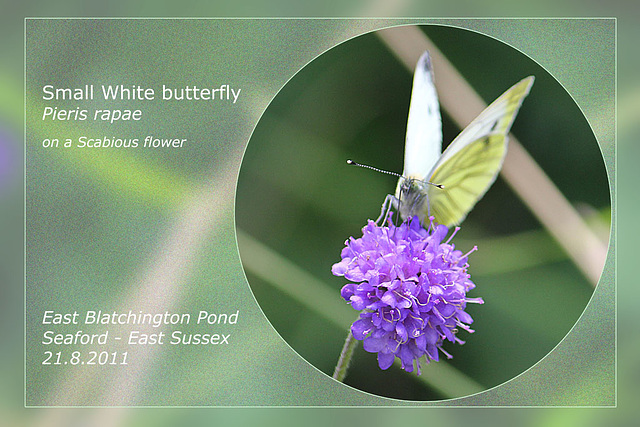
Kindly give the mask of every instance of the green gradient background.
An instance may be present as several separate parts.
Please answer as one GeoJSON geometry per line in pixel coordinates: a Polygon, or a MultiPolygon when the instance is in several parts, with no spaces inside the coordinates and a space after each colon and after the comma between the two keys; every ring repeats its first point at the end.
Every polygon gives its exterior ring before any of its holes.
{"type": "MultiPolygon", "coordinates": [[[[131,3],[103,7],[55,5],[45,2],[30,2],[22,4],[6,4],[5,12],[1,18],[2,54],[7,60],[0,63],[0,117],[3,134],[16,154],[14,167],[4,177],[0,208],[2,227],[2,335],[3,343],[1,356],[3,381],[1,412],[6,425],[66,425],[73,423],[112,425],[196,425],[212,423],[238,425],[249,423],[276,425],[289,421],[311,425],[368,423],[372,424],[431,423],[461,424],[473,421],[474,425],[600,425],[628,425],[638,415],[635,400],[639,395],[637,382],[639,345],[634,323],[638,295],[632,268],[632,238],[637,235],[637,226],[632,216],[638,204],[635,188],[638,177],[635,162],[639,155],[635,144],[638,127],[637,116],[639,112],[636,43],[639,29],[637,9],[625,2],[612,2],[604,5],[594,2],[547,2],[531,5],[494,1],[482,7],[471,1],[463,9],[446,4],[402,4],[394,8],[377,12],[362,3],[337,8],[330,14],[445,15],[450,13],[487,16],[493,14],[507,16],[528,15],[567,15],[575,12],[580,15],[619,16],[619,73],[618,138],[620,151],[619,178],[621,241],[619,315],[620,325],[619,394],[617,410],[528,410],[516,411],[482,410],[446,410],[430,409],[406,411],[388,410],[322,410],[294,411],[283,409],[259,410],[116,410],[20,410],[22,399],[21,310],[21,287],[14,285],[21,282],[21,223],[20,147],[22,99],[20,84],[22,77],[22,15],[64,13],[97,15],[114,13],[121,15],[140,13],[194,15],[201,9],[193,5],[154,4],[155,10],[131,3]]],[[[514,34],[510,28],[496,27],[491,21],[474,23],[482,31],[489,29],[498,37],[529,52],[538,60],[545,55],[545,65],[565,84],[572,83],[570,90],[595,126],[598,115],[598,94],[588,90],[584,75],[575,75],[562,67],[563,55],[550,55],[547,45],[524,31],[514,34]]],[[[250,2],[221,6],[211,13],[236,15],[259,14],[265,10],[263,5],[250,2]]],[[[287,2],[269,6],[270,14],[297,14],[287,2]]],[[[589,394],[598,389],[585,382],[574,387],[567,394],[589,394]]],[[[322,5],[302,13],[329,14],[322,5]]],[[[555,377],[565,376],[566,366],[561,364],[555,377]]],[[[338,37],[329,31],[330,45],[338,37]]],[[[282,81],[271,86],[274,92],[282,81]]]]}

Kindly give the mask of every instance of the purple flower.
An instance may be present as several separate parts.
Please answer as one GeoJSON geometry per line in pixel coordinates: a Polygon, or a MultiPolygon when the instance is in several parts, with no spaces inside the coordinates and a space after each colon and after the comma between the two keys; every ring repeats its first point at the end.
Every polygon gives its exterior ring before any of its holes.
{"type": "MultiPolygon", "coordinates": [[[[467,298],[466,293],[475,287],[467,272],[468,256],[476,247],[465,255],[449,243],[459,229],[457,227],[447,242],[442,242],[449,230],[446,226],[434,224],[432,216],[428,230],[422,227],[417,217],[410,218],[398,227],[393,225],[390,214],[386,226],[380,227],[371,219],[363,229],[363,236],[357,239],[351,238],[345,242],[346,246],[341,253],[342,261],[333,265],[332,273],[337,276],[343,276],[351,282],[342,287],[341,295],[356,310],[361,311],[359,318],[351,325],[351,331],[356,340],[362,340],[366,352],[378,353],[378,363],[381,369],[389,368],[397,356],[401,361],[403,370],[413,372],[415,361],[426,355],[426,362],[439,360],[438,349],[448,358],[453,357],[442,348],[444,340],[465,344],[456,335],[460,328],[473,333],[469,326],[474,320],[464,311],[467,303],[483,303],[482,298],[467,298]]],[[[417,373],[420,374],[420,364],[416,363],[417,373]]]]}

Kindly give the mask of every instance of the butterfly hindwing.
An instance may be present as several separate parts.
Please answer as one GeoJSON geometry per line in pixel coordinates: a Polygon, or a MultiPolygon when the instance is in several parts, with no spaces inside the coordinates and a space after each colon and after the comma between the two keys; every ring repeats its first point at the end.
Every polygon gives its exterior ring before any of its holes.
{"type": "MultiPolygon", "coordinates": [[[[435,216],[436,222],[449,226],[460,223],[495,180],[501,168],[507,149],[508,133],[524,98],[528,94],[534,79],[531,75],[514,85],[489,106],[468,126],[460,134],[448,147],[434,166],[427,180],[444,186],[444,189],[426,185],[429,214],[435,216]]],[[[420,212],[421,216],[425,216],[428,212],[420,212]]]]}
{"type": "Polygon", "coordinates": [[[427,188],[430,207],[430,214],[436,218],[436,222],[449,226],[460,223],[476,203],[484,194],[496,178],[506,152],[505,135],[494,134],[477,140],[461,148],[456,155],[440,166],[429,179],[440,184],[445,188],[427,188]]]}

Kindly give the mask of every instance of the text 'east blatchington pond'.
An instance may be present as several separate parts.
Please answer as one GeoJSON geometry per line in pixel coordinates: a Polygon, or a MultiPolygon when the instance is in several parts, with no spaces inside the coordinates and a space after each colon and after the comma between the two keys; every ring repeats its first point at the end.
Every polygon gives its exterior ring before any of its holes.
{"type": "Polygon", "coordinates": [[[221,312],[201,310],[196,314],[188,313],[163,312],[151,313],[140,310],[114,311],[93,310],[60,312],[46,309],[43,313],[41,323],[43,327],[40,344],[44,345],[40,363],[44,365],[128,365],[137,348],[148,346],[205,346],[211,348],[222,348],[233,344],[232,332],[237,327],[240,315],[240,310],[225,311],[221,312]]]}

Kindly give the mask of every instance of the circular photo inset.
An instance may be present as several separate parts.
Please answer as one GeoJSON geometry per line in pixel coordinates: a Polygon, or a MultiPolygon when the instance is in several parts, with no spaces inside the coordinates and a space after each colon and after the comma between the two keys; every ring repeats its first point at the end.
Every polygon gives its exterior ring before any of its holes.
{"type": "MultiPolygon", "coordinates": [[[[558,240],[543,219],[547,187],[539,185],[515,151],[522,145],[603,248],[608,246],[610,222],[610,191],[602,154],[590,126],[572,98],[552,76],[530,58],[506,44],[476,32],[449,26],[431,25],[388,29],[360,36],[336,46],[310,62],[281,89],[261,118],[245,151],[236,193],[236,222],[240,257],[253,294],[273,327],[296,352],[316,368],[354,388],[380,396],[415,401],[443,400],[466,396],[495,387],[526,371],[552,351],[578,321],[593,293],[600,272],[589,274],[558,240]],[[479,107],[469,100],[470,91],[485,102],[479,107]],[[346,164],[348,159],[380,170],[346,164]],[[504,142],[509,131],[518,139],[504,142]]],[[[561,217],[561,227],[572,227],[561,217]]]]}

